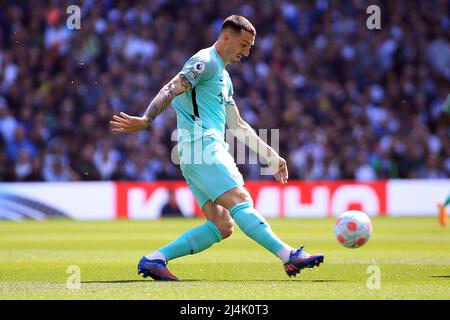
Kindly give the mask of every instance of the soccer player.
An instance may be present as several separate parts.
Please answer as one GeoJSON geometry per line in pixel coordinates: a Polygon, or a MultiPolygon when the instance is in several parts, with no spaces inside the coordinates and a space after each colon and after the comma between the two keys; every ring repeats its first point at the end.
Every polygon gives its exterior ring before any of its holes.
{"type": "Polygon", "coordinates": [[[185,255],[197,253],[230,236],[235,222],[246,235],[274,254],[283,262],[286,273],[290,276],[295,276],[304,268],[313,268],[323,262],[324,256],[320,254],[310,255],[301,248],[296,250],[279,239],[274,233],[267,222],[255,208],[248,192],[244,187],[243,178],[227,148],[224,138],[226,125],[237,138],[266,160],[278,182],[285,184],[288,179],[288,172],[285,160],[278,155],[276,151],[266,144],[241,117],[233,97],[233,86],[229,75],[225,68],[229,63],[236,63],[248,56],[255,41],[256,31],[252,24],[242,16],[232,15],[223,22],[219,37],[213,46],[199,51],[187,61],[180,72],[159,91],[142,116],[131,116],[122,112],[114,116],[110,123],[113,132],[134,132],[147,128],[162,111],[172,104],[176,112],[178,132],[178,148],[181,170],[199,206],[207,219],[205,223],[186,232],[172,242],[142,258],[138,265],[138,273],[145,277],[149,276],[156,280],[179,280],[167,268],[168,261],[185,255]],[[207,162],[203,157],[206,153],[210,158],[207,162]],[[198,161],[199,154],[202,159],[198,161]]]}
{"type": "Polygon", "coordinates": [[[444,227],[448,225],[448,212],[446,208],[449,204],[450,206],[450,193],[445,200],[439,200],[437,204],[438,208],[438,214],[440,225],[444,227]]]}

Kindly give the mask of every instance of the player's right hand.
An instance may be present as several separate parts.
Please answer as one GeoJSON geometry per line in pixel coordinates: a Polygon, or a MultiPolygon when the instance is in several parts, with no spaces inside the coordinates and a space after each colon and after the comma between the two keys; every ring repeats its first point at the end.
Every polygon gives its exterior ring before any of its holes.
{"type": "Polygon", "coordinates": [[[269,166],[276,180],[282,184],[286,184],[288,180],[288,172],[287,165],[285,159],[282,158],[278,156],[275,156],[275,157],[269,160],[269,166]]]}
{"type": "Polygon", "coordinates": [[[114,115],[112,120],[110,122],[112,132],[126,133],[130,133],[139,131],[147,128],[150,124],[147,119],[143,117],[131,116],[123,112],[120,112],[119,115],[114,115]]]}

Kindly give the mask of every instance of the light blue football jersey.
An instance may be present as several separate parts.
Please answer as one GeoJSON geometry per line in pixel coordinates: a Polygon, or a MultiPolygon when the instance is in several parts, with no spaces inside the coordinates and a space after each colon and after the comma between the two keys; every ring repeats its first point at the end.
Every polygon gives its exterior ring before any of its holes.
{"type": "Polygon", "coordinates": [[[181,144],[194,141],[203,137],[213,137],[224,143],[226,116],[226,108],[231,105],[235,104],[233,97],[233,88],[230,76],[226,70],[224,64],[215,47],[213,46],[199,51],[187,61],[180,72],[185,76],[192,85],[192,89],[185,92],[175,97],[172,103],[177,115],[178,141],[181,144]]]}

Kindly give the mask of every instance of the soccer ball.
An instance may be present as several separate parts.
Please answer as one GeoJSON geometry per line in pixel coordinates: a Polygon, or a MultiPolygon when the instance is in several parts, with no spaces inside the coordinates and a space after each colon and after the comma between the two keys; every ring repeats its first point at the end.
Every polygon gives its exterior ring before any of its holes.
{"type": "Polygon", "coordinates": [[[335,236],[339,243],[348,248],[356,248],[360,247],[366,243],[369,239],[371,235],[372,231],[372,224],[370,218],[364,212],[356,210],[350,210],[341,214],[336,222],[334,229],[335,236]]]}

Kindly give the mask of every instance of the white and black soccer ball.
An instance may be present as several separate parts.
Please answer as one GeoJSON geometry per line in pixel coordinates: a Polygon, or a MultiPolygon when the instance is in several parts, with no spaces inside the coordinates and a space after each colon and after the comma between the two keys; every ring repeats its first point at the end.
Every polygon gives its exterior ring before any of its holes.
{"type": "Polygon", "coordinates": [[[372,233],[373,228],[372,223],[368,215],[361,211],[357,210],[350,210],[341,214],[336,222],[334,229],[335,236],[338,242],[344,246],[348,248],[358,248],[365,244],[369,239],[372,233]]]}

